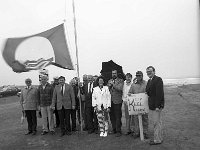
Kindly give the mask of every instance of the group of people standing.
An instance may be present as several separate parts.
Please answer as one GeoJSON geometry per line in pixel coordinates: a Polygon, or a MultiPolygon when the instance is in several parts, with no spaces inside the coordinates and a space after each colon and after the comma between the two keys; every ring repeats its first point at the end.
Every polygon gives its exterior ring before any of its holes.
{"type": "MultiPolygon", "coordinates": [[[[112,78],[106,83],[103,76],[84,75],[81,83],[77,77],[73,78],[69,84],[65,83],[65,77],[61,76],[58,78],[54,78],[53,84],[48,83],[48,76],[41,76],[41,83],[38,88],[31,85],[31,79],[25,79],[26,86],[22,91],[20,100],[22,108],[26,115],[28,124],[28,132],[25,134],[36,134],[37,121],[36,112],[37,110],[41,111],[42,116],[43,128],[42,135],[49,133],[53,134],[55,133],[54,126],[53,112],[55,113],[56,119],[56,126],[59,126],[61,130],[60,136],[69,135],[74,131],[77,131],[76,124],[76,120],[80,124],[84,121],[84,126],[83,130],[88,132],[88,134],[95,133],[99,133],[101,137],[105,137],[109,134],[115,134],[116,137],[120,137],[122,133],[121,129],[122,125],[121,118],[122,120],[122,104],[124,104],[124,109],[126,121],[126,135],[132,134],[135,139],[140,136],[139,132],[138,117],[135,115],[129,115],[128,110],[128,98],[131,94],[146,93],[148,96],[148,100],[149,108],[153,117],[154,127],[154,136],[150,141],[150,145],[162,144],[162,134],[161,113],[164,106],[164,99],[163,82],[161,78],[155,75],[155,68],[152,66],[148,66],[146,70],[147,75],[149,78],[148,82],[143,80],[143,74],[140,70],[136,72],[136,76],[133,80],[130,73],[125,74],[126,80],[119,78],[117,70],[112,70],[112,78]],[[112,126],[112,130],[108,133],[109,121],[110,119],[112,126]],[[135,127],[131,130],[132,125],[135,127]]],[[[144,131],[144,138],[148,140],[148,114],[142,114],[142,120],[144,131]]]]}

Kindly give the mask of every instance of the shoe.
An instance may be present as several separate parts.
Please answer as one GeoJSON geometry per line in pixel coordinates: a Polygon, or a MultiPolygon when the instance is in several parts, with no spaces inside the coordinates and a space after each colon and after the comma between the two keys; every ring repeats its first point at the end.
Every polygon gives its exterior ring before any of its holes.
{"type": "Polygon", "coordinates": [[[48,133],[47,131],[44,131],[40,134],[43,135],[44,135],[48,133]]]}
{"type": "Polygon", "coordinates": [[[105,131],[105,134],[104,132],[103,137],[106,137],[107,135],[107,131],[105,131]]]}
{"type": "Polygon", "coordinates": [[[116,134],[116,130],[113,130],[108,133],[110,134],[116,134]]]}
{"type": "Polygon", "coordinates": [[[149,143],[151,145],[158,145],[162,143],[163,142],[160,142],[158,143],[151,140],[149,143]]]}
{"type": "Polygon", "coordinates": [[[104,135],[104,133],[102,132],[100,132],[100,137],[103,137],[104,135]]]}
{"type": "Polygon", "coordinates": [[[125,133],[125,135],[129,135],[133,132],[129,131],[125,133]]]}
{"type": "Polygon", "coordinates": [[[27,135],[34,133],[31,131],[28,131],[28,132],[24,134],[27,135]]]}
{"type": "Polygon", "coordinates": [[[32,135],[36,135],[36,131],[34,131],[33,130],[32,135]]]}
{"type": "Polygon", "coordinates": [[[64,132],[61,132],[60,137],[62,137],[66,134],[64,132]]]}
{"type": "Polygon", "coordinates": [[[55,135],[55,131],[50,131],[51,136],[52,135],[55,135]]]}
{"type": "Polygon", "coordinates": [[[119,133],[115,133],[117,134],[114,136],[119,137],[123,134],[121,132],[117,132],[119,133]]]}

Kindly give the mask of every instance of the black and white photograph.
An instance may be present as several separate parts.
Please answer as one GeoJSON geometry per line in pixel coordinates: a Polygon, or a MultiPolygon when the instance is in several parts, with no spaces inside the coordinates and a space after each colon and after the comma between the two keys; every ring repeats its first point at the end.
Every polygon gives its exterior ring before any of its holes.
{"type": "Polygon", "coordinates": [[[1,0],[0,5],[0,69],[0,150],[137,150],[200,150],[200,145],[200,15],[200,0],[194,0],[1,0]]]}

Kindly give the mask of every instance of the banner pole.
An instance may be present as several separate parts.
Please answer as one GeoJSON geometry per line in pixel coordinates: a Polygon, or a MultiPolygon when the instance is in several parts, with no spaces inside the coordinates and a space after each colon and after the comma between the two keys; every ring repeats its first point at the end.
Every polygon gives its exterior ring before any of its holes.
{"type": "Polygon", "coordinates": [[[140,133],[140,137],[141,141],[144,141],[143,126],[142,121],[142,114],[138,114],[139,125],[140,133]]]}
{"type": "MultiPolygon", "coordinates": [[[[77,62],[77,71],[78,79],[80,79],[79,69],[79,65],[78,52],[77,36],[76,23],[75,6],[74,0],[72,0],[73,14],[74,26],[74,30],[75,42],[76,52],[76,56],[77,60],[76,58],[77,62]]],[[[80,108],[79,106],[80,112],[80,119],[81,127],[81,131],[83,131],[82,119],[82,115],[81,100],[81,95],[79,98],[79,104],[80,108]]],[[[80,87],[78,87],[78,91],[80,94],[80,87]]]]}

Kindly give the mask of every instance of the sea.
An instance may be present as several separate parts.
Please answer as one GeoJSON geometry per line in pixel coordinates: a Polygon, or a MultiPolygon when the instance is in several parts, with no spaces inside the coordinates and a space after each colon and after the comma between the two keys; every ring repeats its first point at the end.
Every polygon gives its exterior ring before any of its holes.
{"type": "Polygon", "coordinates": [[[164,86],[165,85],[181,85],[196,84],[200,84],[200,78],[183,78],[179,79],[163,79],[164,86]]]}

